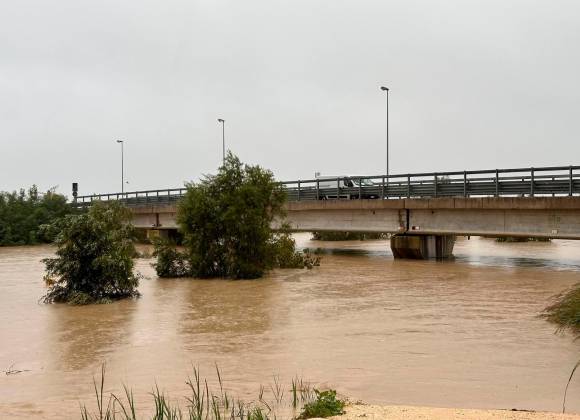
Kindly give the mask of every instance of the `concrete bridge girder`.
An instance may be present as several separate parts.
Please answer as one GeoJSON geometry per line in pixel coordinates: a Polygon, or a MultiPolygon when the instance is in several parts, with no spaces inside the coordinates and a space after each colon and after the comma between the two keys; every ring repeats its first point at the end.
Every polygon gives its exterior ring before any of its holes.
{"type": "MultiPolygon", "coordinates": [[[[286,221],[293,231],[332,231],[383,232],[401,235],[405,234],[425,236],[432,236],[436,239],[423,238],[420,242],[423,255],[445,257],[451,248],[453,235],[545,237],[568,239],[580,239],[580,197],[542,197],[528,198],[504,197],[498,198],[486,197],[479,198],[402,199],[398,200],[336,200],[289,202],[286,206],[286,221]],[[435,249],[433,244],[443,244],[440,252],[429,251],[435,249]]],[[[132,207],[134,224],[138,228],[159,230],[176,229],[176,205],[132,207]]],[[[401,241],[405,244],[418,243],[415,238],[401,241]]],[[[282,221],[276,220],[273,227],[279,227],[282,221]]]]}

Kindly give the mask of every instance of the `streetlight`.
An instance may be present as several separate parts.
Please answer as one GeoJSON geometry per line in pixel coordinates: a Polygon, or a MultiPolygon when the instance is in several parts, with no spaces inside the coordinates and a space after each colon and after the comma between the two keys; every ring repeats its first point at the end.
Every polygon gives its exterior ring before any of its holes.
{"type": "Polygon", "coordinates": [[[218,122],[221,123],[222,123],[222,138],[223,162],[223,166],[225,166],[225,120],[220,118],[218,118],[218,122]]]}
{"type": "Polygon", "coordinates": [[[386,92],[386,169],[387,181],[388,183],[389,169],[389,88],[382,86],[380,88],[381,90],[386,92]]]}
{"type": "Polygon", "coordinates": [[[122,140],[116,140],[116,142],[121,144],[121,170],[122,188],[122,195],[124,192],[124,141],[122,140]]]}

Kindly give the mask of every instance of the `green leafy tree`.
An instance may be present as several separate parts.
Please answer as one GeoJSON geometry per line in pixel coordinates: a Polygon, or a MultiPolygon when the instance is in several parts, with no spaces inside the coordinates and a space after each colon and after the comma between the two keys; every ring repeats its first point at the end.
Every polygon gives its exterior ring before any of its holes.
{"type": "Polygon", "coordinates": [[[158,275],[169,277],[188,275],[193,277],[255,278],[262,276],[266,270],[276,267],[310,267],[318,263],[318,259],[295,251],[295,243],[287,231],[274,232],[271,226],[273,221],[284,217],[283,207],[286,197],[283,187],[276,182],[272,173],[258,166],[245,165],[230,152],[216,176],[206,176],[201,182],[188,184],[186,194],[178,204],[177,220],[185,247],[184,260],[162,243],[156,245],[158,260],[156,267],[158,275]]]}
{"type": "Polygon", "coordinates": [[[46,242],[51,242],[54,238],[43,231],[40,227],[45,224],[50,223],[72,212],[72,210],[65,197],[50,190],[43,194],[39,193],[36,186],[32,186],[27,192],[23,188],[18,192],[0,192],[0,246],[21,245],[28,245],[46,242]]]}
{"type": "Polygon", "coordinates": [[[50,234],[55,235],[55,243],[58,247],[55,258],[48,258],[43,260],[46,266],[45,280],[50,289],[43,298],[46,303],[57,302],[65,302],[77,304],[100,303],[122,298],[138,296],[137,288],[140,276],[133,273],[135,249],[133,242],[133,229],[130,222],[131,216],[128,210],[117,203],[95,203],[85,214],[69,215],[44,228],[50,234]]]}

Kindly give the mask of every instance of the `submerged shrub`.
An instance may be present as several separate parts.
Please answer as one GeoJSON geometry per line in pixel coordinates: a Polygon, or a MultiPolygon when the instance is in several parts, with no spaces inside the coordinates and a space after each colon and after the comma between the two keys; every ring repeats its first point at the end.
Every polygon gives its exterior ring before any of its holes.
{"type": "Polygon", "coordinates": [[[102,303],[121,298],[138,296],[137,288],[140,276],[133,273],[133,258],[135,251],[132,239],[133,229],[130,223],[130,213],[118,203],[103,203],[97,202],[84,214],[66,216],[46,228],[56,233],[55,242],[57,246],[56,257],[44,259],[46,270],[45,281],[49,288],[43,299],[45,303],[64,302],[75,304],[102,303]]]}
{"type": "Polygon", "coordinates": [[[336,398],[336,391],[334,390],[320,391],[315,389],[316,399],[312,402],[305,404],[298,419],[323,418],[340,415],[344,414],[345,401],[336,398]]]}
{"type": "Polygon", "coordinates": [[[188,275],[191,271],[185,253],[181,252],[176,249],[176,245],[172,241],[163,239],[157,239],[153,242],[154,248],[153,257],[157,258],[155,263],[151,264],[155,269],[158,276],[161,277],[183,277],[188,275]]]}
{"type": "Polygon", "coordinates": [[[283,220],[283,205],[287,196],[281,185],[275,181],[273,173],[258,166],[243,165],[237,157],[229,153],[223,165],[215,176],[206,176],[201,182],[188,184],[186,193],[178,204],[177,221],[185,248],[183,253],[176,250],[172,243],[161,243],[156,248],[158,262],[154,265],[159,277],[171,277],[186,276],[207,278],[216,277],[239,279],[260,277],[269,269],[278,267],[289,268],[311,267],[318,264],[319,260],[309,254],[296,252],[295,244],[286,226],[279,232],[274,232],[271,226],[274,220],[283,220]]]}
{"type": "Polygon", "coordinates": [[[280,231],[273,233],[270,248],[271,255],[269,258],[270,264],[270,268],[306,268],[311,269],[312,267],[320,265],[320,256],[317,254],[312,254],[309,249],[305,249],[301,252],[296,252],[296,244],[294,239],[291,235],[287,226],[285,224],[280,231]]]}

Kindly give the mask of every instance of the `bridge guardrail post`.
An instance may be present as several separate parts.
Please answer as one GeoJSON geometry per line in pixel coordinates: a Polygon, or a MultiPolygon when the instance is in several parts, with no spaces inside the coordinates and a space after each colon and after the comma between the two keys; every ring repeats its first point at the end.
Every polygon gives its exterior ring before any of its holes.
{"type": "Polygon", "coordinates": [[[409,173],[407,176],[407,198],[410,198],[411,194],[411,178],[409,173]]]}
{"type": "Polygon", "coordinates": [[[381,190],[381,196],[384,201],[385,197],[385,178],[383,175],[382,179],[381,190]]]}
{"type": "Polygon", "coordinates": [[[534,197],[534,169],[532,166],[531,170],[530,187],[530,196],[533,197],[534,197]]]}
{"type": "Polygon", "coordinates": [[[570,166],[569,171],[569,195],[570,197],[573,196],[573,170],[572,166],[570,166]]]}
{"type": "Polygon", "coordinates": [[[437,198],[438,194],[438,190],[437,185],[438,187],[437,177],[437,173],[435,173],[434,176],[434,197],[437,198]]]}
{"type": "Polygon", "coordinates": [[[340,194],[340,178],[337,178],[337,194],[336,198],[338,201],[340,194]]]}
{"type": "Polygon", "coordinates": [[[467,196],[467,173],[465,170],[463,173],[463,195],[465,199],[467,196]]]}
{"type": "Polygon", "coordinates": [[[497,168],[495,171],[495,197],[499,197],[499,172],[497,168]]]}
{"type": "Polygon", "coordinates": [[[298,186],[298,194],[297,201],[300,201],[301,199],[301,182],[299,179],[297,184],[298,186]]]}
{"type": "Polygon", "coordinates": [[[359,200],[362,199],[362,178],[359,177],[359,189],[358,198],[359,200]]]}
{"type": "Polygon", "coordinates": [[[316,183],[316,194],[317,200],[320,200],[319,189],[319,181],[317,178],[316,183]]]}

